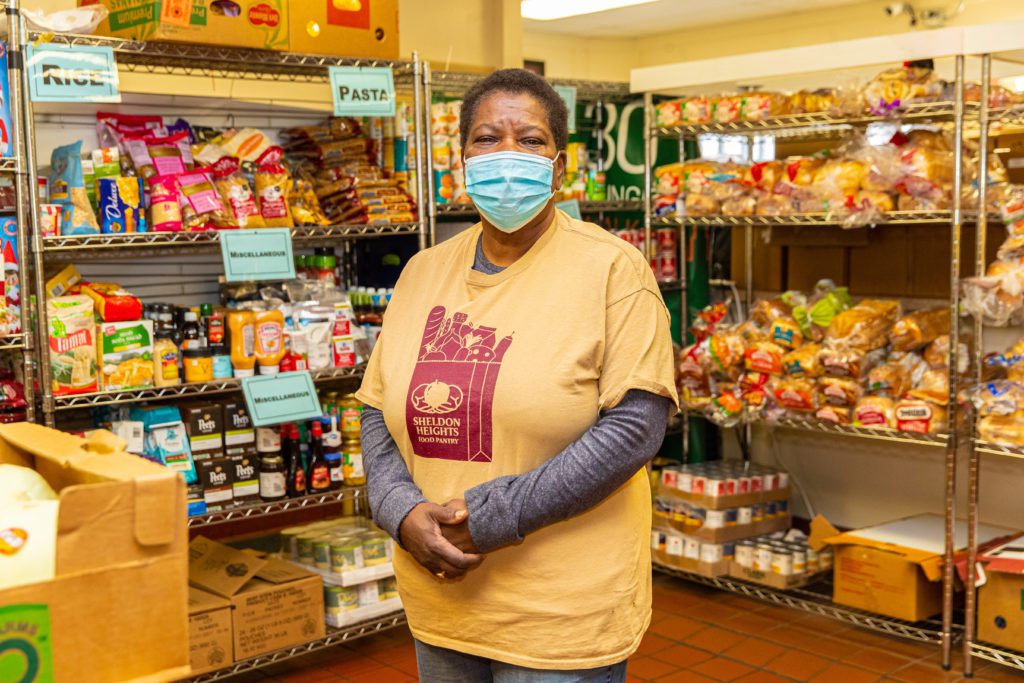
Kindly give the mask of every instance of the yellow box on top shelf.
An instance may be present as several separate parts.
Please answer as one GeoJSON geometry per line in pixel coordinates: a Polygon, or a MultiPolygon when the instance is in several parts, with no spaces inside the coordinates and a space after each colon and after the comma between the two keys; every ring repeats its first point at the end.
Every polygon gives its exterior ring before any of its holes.
{"type": "MultiPolygon", "coordinates": [[[[225,46],[281,50],[287,50],[289,46],[289,0],[78,0],[79,6],[101,4],[109,10],[109,16],[98,27],[96,34],[139,40],[154,40],[199,43],[225,46]]],[[[304,8],[305,2],[295,5],[304,8]]]]}
{"type": "Polygon", "coordinates": [[[397,0],[291,0],[289,23],[289,49],[293,52],[343,56],[394,59],[400,56],[397,0]]]}

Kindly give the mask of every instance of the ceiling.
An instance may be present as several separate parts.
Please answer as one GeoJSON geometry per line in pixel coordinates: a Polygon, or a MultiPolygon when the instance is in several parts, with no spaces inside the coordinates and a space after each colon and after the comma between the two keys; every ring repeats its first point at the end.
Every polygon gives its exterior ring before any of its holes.
{"type": "Polygon", "coordinates": [[[727,22],[747,20],[801,11],[809,11],[836,6],[855,4],[864,0],[657,0],[656,2],[550,21],[524,20],[524,30],[552,32],[582,36],[628,38],[727,22]]]}

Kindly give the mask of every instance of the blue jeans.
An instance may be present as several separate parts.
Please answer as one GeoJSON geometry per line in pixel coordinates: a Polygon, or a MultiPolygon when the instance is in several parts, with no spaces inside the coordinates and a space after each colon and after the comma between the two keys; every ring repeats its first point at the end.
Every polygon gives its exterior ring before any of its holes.
{"type": "Polygon", "coordinates": [[[426,644],[417,640],[415,644],[420,681],[424,683],[625,683],[627,661],[614,665],[593,669],[571,670],[544,670],[521,667],[426,644]]]}

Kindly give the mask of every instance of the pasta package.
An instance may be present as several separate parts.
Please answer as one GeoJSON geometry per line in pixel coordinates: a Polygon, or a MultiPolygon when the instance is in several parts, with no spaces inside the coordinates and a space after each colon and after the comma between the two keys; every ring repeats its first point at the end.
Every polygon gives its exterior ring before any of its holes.
{"type": "Polygon", "coordinates": [[[895,403],[892,398],[884,396],[867,396],[858,400],[854,412],[854,425],[860,427],[866,427],[884,429],[896,429],[895,408],[895,403]]]}
{"type": "Polygon", "coordinates": [[[238,159],[234,157],[224,157],[213,165],[213,181],[226,210],[223,217],[215,219],[215,226],[222,228],[264,228],[265,224],[258,208],[248,181],[241,172],[238,159]]]}
{"type": "Polygon", "coordinates": [[[181,208],[182,229],[192,231],[208,230],[219,224],[226,224],[228,220],[227,212],[213,183],[208,169],[196,169],[195,171],[178,176],[177,180],[181,196],[180,204],[181,208]]]}
{"type": "Polygon", "coordinates": [[[189,150],[189,159],[191,163],[191,156],[187,132],[181,132],[167,137],[149,137],[145,139],[148,155],[154,171],[151,175],[177,175],[185,172],[192,164],[187,165],[183,149],[189,150]]]}
{"type": "Polygon", "coordinates": [[[102,387],[107,390],[126,390],[147,388],[154,386],[153,341],[153,322],[149,320],[135,320],[122,322],[105,322],[99,324],[97,339],[99,358],[102,371],[102,387]]]}
{"type": "Polygon", "coordinates": [[[182,219],[180,186],[177,178],[170,176],[156,176],[149,181],[150,189],[150,215],[153,230],[157,232],[169,232],[182,230],[182,219]]]}
{"type": "Polygon", "coordinates": [[[49,181],[50,202],[61,206],[61,235],[80,235],[99,234],[100,229],[86,190],[81,157],[82,140],[74,143],[56,148],[51,155],[51,169],[49,181]]]}
{"type": "Polygon", "coordinates": [[[292,181],[289,172],[283,165],[283,152],[280,147],[270,147],[260,158],[255,177],[255,190],[261,215],[267,227],[295,227],[290,211],[288,199],[292,181]]]}
{"type": "Polygon", "coordinates": [[[142,180],[137,177],[114,177],[98,179],[99,195],[99,206],[101,222],[101,233],[106,234],[135,233],[147,232],[146,213],[143,203],[142,180]]]}
{"type": "Polygon", "coordinates": [[[50,370],[53,395],[64,395],[94,392],[98,389],[96,348],[92,298],[82,295],[51,297],[47,302],[48,341],[50,352],[50,370]]]}
{"type": "Polygon", "coordinates": [[[317,197],[312,181],[306,177],[300,176],[296,177],[294,187],[289,196],[289,206],[294,222],[300,226],[318,226],[325,227],[331,225],[331,221],[326,216],[317,197]]]}
{"type": "Polygon", "coordinates": [[[948,308],[936,308],[914,312],[904,316],[895,322],[889,334],[889,340],[894,351],[909,351],[931,343],[941,336],[949,334],[950,326],[950,317],[948,308]]]}
{"type": "Polygon", "coordinates": [[[861,397],[863,392],[859,382],[851,379],[825,376],[819,379],[817,385],[818,399],[819,405],[828,405],[844,407],[853,407],[861,397]]]}

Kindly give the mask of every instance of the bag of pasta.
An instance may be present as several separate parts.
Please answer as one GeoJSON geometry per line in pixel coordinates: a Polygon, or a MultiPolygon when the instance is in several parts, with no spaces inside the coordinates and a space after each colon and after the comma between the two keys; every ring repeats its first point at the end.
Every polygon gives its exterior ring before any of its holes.
{"type": "Polygon", "coordinates": [[[306,173],[298,172],[295,177],[294,186],[288,198],[290,211],[295,224],[299,226],[311,226],[326,227],[332,224],[324,213],[316,194],[312,180],[306,173]]]}
{"type": "Polygon", "coordinates": [[[261,216],[248,181],[241,172],[238,159],[234,157],[224,157],[213,165],[212,172],[215,186],[226,209],[223,219],[214,220],[217,228],[264,228],[265,224],[261,216]]]}
{"type": "Polygon", "coordinates": [[[836,315],[829,326],[825,337],[829,342],[867,351],[881,348],[886,344],[888,331],[900,314],[900,305],[898,301],[865,299],[852,308],[836,315]]]}
{"type": "Polygon", "coordinates": [[[294,227],[294,222],[291,215],[288,199],[292,182],[290,173],[283,164],[283,150],[279,147],[271,147],[259,158],[255,178],[255,189],[259,205],[260,213],[267,227],[294,227]]]}
{"type": "Polygon", "coordinates": [[[218,225],[226,224],[229,220],[227,211],[213,183],[210,168],[202,168],[177,176],[181,199],[182,229],[188,231],[197,231],[214,229],[218,225]]]}
{"type": "Polygon", "coordinates": [[[950,317],[948,308],[933,308],[935,309],[920,310],[904,316],[896,321],[889,333],[889,340],[893,350],[898,351],[909,351],[929,344],[940,336],[948,334],[950,329],[950,317]]]}

